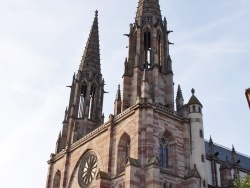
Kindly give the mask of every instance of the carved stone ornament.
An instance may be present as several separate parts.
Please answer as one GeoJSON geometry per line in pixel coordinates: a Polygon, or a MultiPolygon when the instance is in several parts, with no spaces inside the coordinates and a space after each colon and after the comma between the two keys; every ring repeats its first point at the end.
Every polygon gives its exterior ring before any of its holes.
{"type": "Polygon", "coordinates": [[[96,175],[98,162],[97,159],[96,155],[92,152],[89,152],[83,157],[80,163],[78,175],[78,181],[81,188],[87,188],[92,182],[96,175]]]}

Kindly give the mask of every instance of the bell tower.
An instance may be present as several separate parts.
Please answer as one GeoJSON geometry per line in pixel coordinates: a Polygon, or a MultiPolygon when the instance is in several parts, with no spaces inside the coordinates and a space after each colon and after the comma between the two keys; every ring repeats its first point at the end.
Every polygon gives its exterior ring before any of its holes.
{"type": "Polygon", "coordinates": [[[153,100],[153,102],[157,103],[169,108],[174,109],[173,79],[172,62],[169,53],[169,44],[171,44],[168,39],[168,34],[173,31],[168,31],[166,18],[162,19],[159,2],[158,0],[139,0],[138,7],[134,24],[130,24],[130,29],[129,34],[125,34],[129,40],[128,58],[126,58],[124,66],[123,87],[122,111],[133,105],[135,102],[137,97],[141,97],[141,86],[144,69],[146,70],[150,89],[149,95],[153,100]]]}

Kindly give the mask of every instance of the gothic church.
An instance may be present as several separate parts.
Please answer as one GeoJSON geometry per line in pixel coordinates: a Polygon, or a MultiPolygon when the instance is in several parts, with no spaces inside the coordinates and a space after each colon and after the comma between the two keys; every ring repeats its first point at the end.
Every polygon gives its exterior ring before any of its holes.
{"type": "MultiPolygon", "coordinates": [[[[73,76],[69,104],[65,112],[62,130],[59,135],[56,145],[55,154],[51,154],[49,165],[46,188],[90,188],[94,187],[109,188],[176,188],[231,187],[230,183],[233,176],[241,171],[246,174],[250,172],[250,166],[241,167],[237,162],[237,155],[234,149],[234,161],[230,162],[225,158],[220,159],[215,154],[219,147],[213,144],[212,139],[208,142],[204,141],[202,111],[202,103],[196,98],[194,88],[189,101],[186,105],[179,85],[175,100],[173,77],[172,62],[169,50],[170,43],[168,37],[171,32],[167,27],[166,18],[162,18],[160,9],[159,0],[139,0],[138,7],[134,23],[130,25],[128,36],[129,40],[128,49],[128,56],[124,63],[123,88],[118,87],[117,93],[114,105],[114,114],[109,116],[108,121],[104,123],[104,116],[102,111],[105,81],[102,77],[100,64],[98,18],[98,13],[96,10],[94,20],[78,72],[73,76]],[[176,106],[173,105],[176,99],[176,106]]],[[[225,149],[219,152],[232,152],[225,149]]],[[[250,159],[246,157],[246,161],[250,162],[250,159]]]]}

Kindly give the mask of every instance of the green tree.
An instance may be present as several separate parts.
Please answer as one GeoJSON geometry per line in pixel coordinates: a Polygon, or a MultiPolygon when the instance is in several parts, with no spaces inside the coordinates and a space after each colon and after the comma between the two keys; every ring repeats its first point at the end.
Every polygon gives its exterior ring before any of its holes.
{"type": "Polygon", "coordinates": [[[250,188],[250,175],[245,176],[247,177],[237,177],[239,178],[235,179],[234,184],[235,187],[238,188],[250,188]]]}

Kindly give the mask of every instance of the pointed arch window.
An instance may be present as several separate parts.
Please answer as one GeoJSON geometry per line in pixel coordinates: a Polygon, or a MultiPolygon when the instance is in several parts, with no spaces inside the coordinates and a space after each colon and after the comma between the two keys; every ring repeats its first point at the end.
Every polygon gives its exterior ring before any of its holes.
{"type": "Polygon", "coordinates": [[[53,188],[60,188],[60,185],[61,175],[60,171],[57,171],[54,178],[53,183],[53,188]]]}
{"type": "Polygon", "coordinates": [[[83,118],[84,106],[85,100],[87,89],[87,85],[88,84],[84,83],[81,88],[80,94],[79,105],[78,114],[78,118],[83,118]]]}
{"type": "Polygon", "coordinates": [[[144,34],[144,47],[145,63],[145,68],[148,69],[151,67],[151,33],[148,31],[147,30],[144,34]]]}
{"type": "Polygon", "coordinates": [[[160,166],[164,168],[168,168],[168,148],[165,138],[161,138],[160,142],[160,146],[159,151],[160,155],[159,159],[160,157],[160,166]]]}
{"type": "Polygon", "coordinates": [[[165,181],[163,187],[163,188],[167,188],[167,185],[165,181]]]}
{"type": "Polygon", "coordinates": [[[124,133],[121,137],[119,142],[118,145],[118,149],[117,166],[117,174],[119,174],[125,171],[125,164],[128,157],[130,157],[130,149],[131,141],[129,135],[126,133],[124,133]]]}
{"type": "Polygon", "coordinates": [[[90,99],[89,108],[88,118],[91,120],[93,120],[94,116],[94,110],[95,96],[96,88],[93,84],[91,87],[89,99],[90,99]]]}

